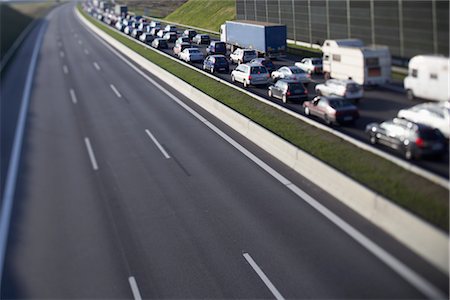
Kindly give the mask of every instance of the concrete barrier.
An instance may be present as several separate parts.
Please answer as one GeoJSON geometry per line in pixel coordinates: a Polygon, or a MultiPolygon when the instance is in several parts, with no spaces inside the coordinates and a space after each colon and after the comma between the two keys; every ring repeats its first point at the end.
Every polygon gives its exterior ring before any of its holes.
{"type": "Polygon", "coordinates": [[[130,49],[87,21],[77,10],[76,15],[97,35],[125,56],[170,85],[176,86],[178,91],[238,132],[315,184],[391,235],[446,274],[449,270],[449,260],[448,251],[449,239],[447,234],[427,223],[400,207],[331,167],[262,127],[168,72],[130,49]]]}

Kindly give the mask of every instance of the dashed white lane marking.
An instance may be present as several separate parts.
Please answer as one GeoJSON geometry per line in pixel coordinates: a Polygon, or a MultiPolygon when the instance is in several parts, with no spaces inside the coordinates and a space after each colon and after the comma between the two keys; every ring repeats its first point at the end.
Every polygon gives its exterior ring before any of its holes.
{"type": "Polygon", "coordinates": [[[170,156],[162,146],[153,135],[147,128],[146,130],[145,130],[147,134],[154,143],[165,157],[167,159],[171,158],[170,157],[170,156]]]}
{"type": "Polygon", "coordinates": [[[73,103],[76,104],[77,102],[77,100],[75,92],[73,89],[70,89],[70,95],[73,103]]]}
{"type": "Polygon", "coordinates": [[[136,281],[134,277],[132,276],[131,276],[128,278],[129,282],[133,295],[134,299],[137,300],[142,300],[142,298],[136,281]]]}
{"type": "Polygon", "coordinates": [[[245,258],[250,265],[260,278],[271,292],[277,300],[284,300],[284,298],[278,290],[272,283],[270,280],[256,263],[251,256],[247,253],[243,253],[244,258],[245,258]]]}
{"type": "Polygon", "coordinates": [[[86,49],[84,49],[84,53],[87,55],[89,55],[89,51],[86,49]]]}
{"type": "Polygon", "coordinates": [[[63,65],[63,70],[64,74],[68,75],[67,74],[69,73],[69,70],[67,66],[65,65],[63,65]]]}
{"type": "Polygon", "coordinates": [[[96,62],[93,63],[93,64],[95,68],[99,71],[101,70],[101,69],[98,63],[96,62]]]}
{"type": "Polygon", "coordinates": [[[89,138],[85,137],[85,142],[86,146],[91,162],[94,172],[98,170],[98,166],[92,147],[89,138]]]}
{"type": "Polygon", "coordinates": [[[65,56],[64,51],[60,51],[60,57],[63,58],[65,56]]]}
{"type": "Polygon", "coordinates": [[[118,98],[121,98],[122,97],[118,90],[116,88],[113,84],[110,84],[110,86],[111,88],[118,98]]]}

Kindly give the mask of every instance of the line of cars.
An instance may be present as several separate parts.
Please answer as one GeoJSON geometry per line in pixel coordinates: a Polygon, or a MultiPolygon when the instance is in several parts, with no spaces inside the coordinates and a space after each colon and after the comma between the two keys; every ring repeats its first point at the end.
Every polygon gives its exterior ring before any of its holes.
{"type": "MultiPolygon", "coordinates": [[[[306,115],[321,119],[327,124],[353,124],[359,117],[357,104],[364,94],[364,88],[351,79],[330,79],[321,84],[317,84],[314,89],[317,95],[308,101],[308,89],[304,86],[311,82],[311,75],[323,73],[322,60],[319,58],[305,58],[291,66],[283,66],[277,69],[274,63],[269,58],[259,57],[255,50],[238,48],[227,57],[227,45],[220,41],[212,41],[208,35],[198,33],[192,29],[186,29],[180,35],[175,25],[167,25],[163,29],[159,21],[148,21],[141,17],[124,17],[116,20],[116,28],[158,49],[169,49],[168,43],[174,43],[173,54],[180,59],[189,62],[201,62],[203,69],[213,73],[217,72],[230,73],[230,63],[238,64],[231,72],[231,82],[241,82],[245,88],[251,85],[258,86],[268,86],[267,93],[269,97],[277,98],[286,103],[291,100],[300,100],[306,115]],[[195,45],[207,44],[206,55],[195,45]]],[[[423,128],[436,128],[437,124],[427,124],[424,120],[414,119],[409,115],[399,113],[399,117],[380,124],[371,123],[366,126],[366,131],[371,143],[379,143],[404,153],[405,158],[412,159],[428,155],[442,156],[448,149],[448,133],[444,135],[439,130],[432,142],[425,142],[431,135],[422,136],[421,132],[429,132],[423,128]],[[397,135],[403,146],[400,146],[399,142],[392,138],[392,132],[384,128],[402,127],[405,122],[411,125],[406,125],[413,134],[403,130],[403,135],[397,135]],[[420,136],[420,139],[407,139],[406,137],[420,136]],[[391,138],[383,138],[384,134],[391,138]]],[[[442,106],[439,109],[442,115],[442,106]]]]}

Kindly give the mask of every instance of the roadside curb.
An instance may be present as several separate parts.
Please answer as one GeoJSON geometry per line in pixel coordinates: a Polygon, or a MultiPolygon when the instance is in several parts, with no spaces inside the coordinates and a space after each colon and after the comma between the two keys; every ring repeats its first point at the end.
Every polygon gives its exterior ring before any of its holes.
{"type": "Polygon", "coordinates": [[[442,271],[448,275],[448,235],[360,184],[298,148],[221,103],[200,91],[158,66],[154,64],[116,40],[89,22],[75,9],[76,16],[94,32],[114,48],[152,74],[172,86],[177,86],[177,90],[185,96],[221,120],[226,124],[293,169],[373,223],[390,234],[442,271]]]}

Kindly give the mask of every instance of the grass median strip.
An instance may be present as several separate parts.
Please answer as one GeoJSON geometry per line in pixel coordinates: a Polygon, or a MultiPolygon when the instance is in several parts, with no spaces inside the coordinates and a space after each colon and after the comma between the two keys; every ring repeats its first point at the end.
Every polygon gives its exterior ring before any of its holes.
{"type": "Polygon", "coordinates": [[[84,12],[79,6],[79,10],[90,22],[134,51],[205,93],[245,116],[286,140],[371,189],[442,229],[448,231],[449,206],[448,201],[448,190],[403,169],[394,164],[375,155],[367,152],[333,135],[316,128],[257,100],[166,57],[154,51],[148,50],[141,45],[123,36],[115,30],[95,20],[84,12]]]}

